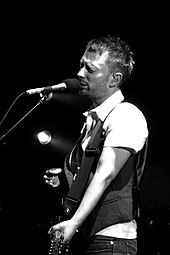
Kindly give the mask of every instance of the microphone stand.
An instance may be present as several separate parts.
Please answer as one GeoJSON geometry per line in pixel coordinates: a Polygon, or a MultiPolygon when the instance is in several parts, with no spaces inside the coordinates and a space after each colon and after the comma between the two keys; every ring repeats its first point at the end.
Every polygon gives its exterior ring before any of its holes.
{"type": "Polygon", "coordinates": [[[44,94],[44,96],[41,92],[40,95],[40,99],[38,103],[33,107],[17,122],[3,135],[0,137],[0,143],[13,129],[17,126],[18,126],[19,123],[23,120],[36,108],[45,101],[47,101],[51,99],[52,95],[52,93],[48,94],[44,94]]]}

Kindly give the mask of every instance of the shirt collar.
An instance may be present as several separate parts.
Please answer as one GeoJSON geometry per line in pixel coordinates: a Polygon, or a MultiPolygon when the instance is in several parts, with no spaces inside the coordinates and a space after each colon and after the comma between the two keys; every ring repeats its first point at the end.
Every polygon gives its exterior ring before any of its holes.
{"type": "MultiPolygon", "coordinates": [[[[101,121],[105,121],[104,120],[111,110],[117,106],[124,98],[124,97],[120,89],[117,91],[103,102],[102,104],[95,108],[90,111],[95,111],[100,119],[101,121]]],[[[82,113],[86,116],[88,115],[88,111],[84,112],[86,113],[82,113]]]]}

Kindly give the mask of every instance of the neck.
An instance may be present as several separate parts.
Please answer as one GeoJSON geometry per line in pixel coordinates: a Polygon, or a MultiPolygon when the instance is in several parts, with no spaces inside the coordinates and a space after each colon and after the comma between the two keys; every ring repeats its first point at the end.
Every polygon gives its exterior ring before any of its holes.
{"type": "Polygon", "coordinates": [[[105,101],[111,96],[119,90],[119,88],[116,88],[113,92],[109,94],[104,97],[92,99],[93,104],[94,108],[95,108],[100,105],[105,101]]]}

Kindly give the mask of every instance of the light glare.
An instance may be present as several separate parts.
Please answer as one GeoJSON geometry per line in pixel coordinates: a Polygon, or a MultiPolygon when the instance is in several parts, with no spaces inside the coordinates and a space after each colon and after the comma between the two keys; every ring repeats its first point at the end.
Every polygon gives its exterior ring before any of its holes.
{"type": "Polygon", "coordinates": [[[51,135],[49,131],[40,131],[42,132],[38,133],[37,137],[38,137],[39,142],[44,145],[49,143],[51,140],[51,135]]]}

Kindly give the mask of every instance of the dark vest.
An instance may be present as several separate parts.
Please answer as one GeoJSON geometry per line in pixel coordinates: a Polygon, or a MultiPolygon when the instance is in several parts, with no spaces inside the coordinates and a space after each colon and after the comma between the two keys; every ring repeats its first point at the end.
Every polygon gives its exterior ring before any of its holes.
{"type": "MultiPolygon", "coordinates": [[[[142,177],[146,158],[147,142],[142,150],[135,154],[131,154],[131,155],[114,180],[110,184],[107,188],[102,196],[96,206],[87,218],[80,228],[80,232],[81,231],[85,238],[87,238],[93,235],[99,231],[107,227],[115,224],[120,223],[128,222],[135,219],[138,205],[139,181],[140,183],[142,177]]],[[[78,142],[74,148],[74,151],[72,151],[72,158],[71,165],[67,163],[68,168],[73,174],[73,175],[77,173],[77,169],[81,165],[81,161],[83,153],[80,145],[82,139],[79,139],[78,142]]],[[[91,171],[91,176],[95,172],[97,163],[101,153],[98,153],[92,166],[91,171]]],[[[100,145],[100,151],[102,151],[104,140],[103,133],[102,133],[100,145]]],[[[69,154],[67,158],[69,158],[69,154]]],[[[103,125],[103,123],[100,124],[103,125]]]]}

